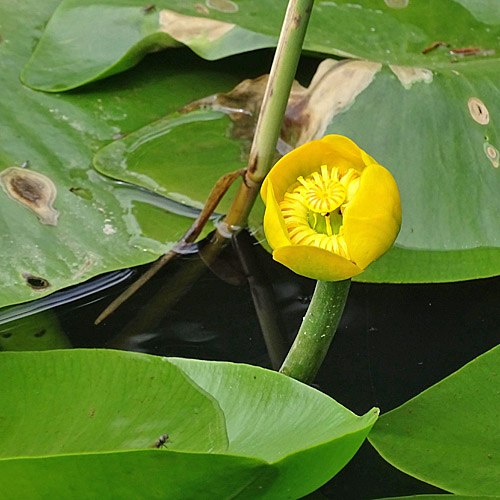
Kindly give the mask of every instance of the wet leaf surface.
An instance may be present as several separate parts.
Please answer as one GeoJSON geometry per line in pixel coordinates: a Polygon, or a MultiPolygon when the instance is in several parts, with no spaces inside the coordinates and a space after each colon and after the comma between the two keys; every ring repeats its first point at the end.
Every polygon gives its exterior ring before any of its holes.
{"type": "MultiPolygon", "coordinates": [[[[102,146],[181,107],[187,103],[224,88],[228,90],[241,79],[241,62],[229,61],[216,69],[185,51],[176,51],[176,60],[167,66],[163,62],[163,54],[151,57],[135,70],[88,87],[83,91],[61,95],[36,92],[22,85],[19,79],[20,71],[29,58],[45,24],[59,2],[45,2],[5,3],[1,4],[0,81],[3,95],[0,105],[0,170],[4,178],[10,172],[22,172],[23,176],[43,176],[49,186],[55,185],[56,195],[52,203],[59,216],[50,220],[58,225],[43,224],[33,210],[0,188],[0,246],[2,253],[0,307],[33,299],[109,271],[150,262],[166,251],[183,235],[198,213],[190,207],[170,201],[149,191],[114,181],[98,174],[92,167],[92,156],[102,146]]],[[[22,192],[32,198],[38,192],[24,182],[22,192]]],[[[245,74],[261,62],[245,59],[245,74]]]]}

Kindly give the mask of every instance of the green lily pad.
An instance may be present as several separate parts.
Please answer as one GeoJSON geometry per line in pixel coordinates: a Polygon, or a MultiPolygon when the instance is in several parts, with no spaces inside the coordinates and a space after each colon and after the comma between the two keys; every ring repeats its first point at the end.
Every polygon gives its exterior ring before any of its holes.
{"type": "MultiPolygon", "coordinates": [[[[64,0],[50,21],[32,58],[23,72],[23,81],[34,88],[50,91],[58,91],[72,88],[123,70],[135,64],[146,52],[184,44],[201,56],[212,60],[230,55],[275,45],[287,5],[287,0],[237,0],[184,0],[161,0],[148,7],[140,0],[110,0],[104,4],[95,0],[64,0]]],[[[353,57],[388,63],[437,68],[464,59],[463,52],[450,55],[450,51],[475,47],[474,57],[496,59],[500,21],[496,0],[484,0],[478,3],[470,0],[442,0],[437,4],[431,0],[412,2],[405,0],[368,0],[359,5],[345,0],[315,2],[304,48],[309,51],[353,57]],[[423,54],[436,41],[444,44],[423,54]]]]}
{"type": "MultiPolygon", "coordinates": [[[[146,190],[116,182],[100,175],[92,167],[92,156],[102,146],[176,110],[184,104],[226,87],[227,91],[242,78],[240,61],[223,62],[215,69],[186,50],[176,51],[176,60],[166,67],[153,57],[125,76],[112,78],[89,87],[83,92],[61,95],[36,92],[22,85],[19,80],[20,71],[31,55],[34,40],[58,3],[54,0],[42,2],[31,1],[15,4],[9,2],[1,4],[0,79],[3,97],[0,103],[0,174],[13,166],[22,171],[42,174],[52,182],[57,191],[53,206],[59,213],[55,226],[42,224],[37,214],[0,188],[0,245],[2,252],[0,307],[38,298],[60,289],[109,271],[150,262],[169,249],[184,234],[198,212],[183,203],[175,203],[146,190]]],[[[261,63],[245,58],[245,72],[261,63]]]]}
{"type": "Polygon", "coordinates": [[[500,475],[500,443],[498,431],[498,423],[500,412],[500,376],[498,369],[500,362],[500,346],[497,346],[398,408],[384,415],[377,424],[370,435],[370,441],[385,460],[407,474],[456,494],[467,495],[498,495],[498,479],[500,475]]]}
{"type": "Polygon", "coordinates": [[[181,500],[194,498],[251,500],[260,499],[279,500],[299,498],[322,485],[348,462],[362,443],[377,418],[376,409],[359,418],[325,395],[288,377],[256,367],[226,363],[164,358],[119,351],[72,350],[23,353],[2,353],[2,372],[7,390],[0,395],[3,421],[0,466],[0,486],[6,497],[57,498],[65,494],[70,483],[73,498],[85,498],[91,494],[97,498],[156,498],[181,500]]]}

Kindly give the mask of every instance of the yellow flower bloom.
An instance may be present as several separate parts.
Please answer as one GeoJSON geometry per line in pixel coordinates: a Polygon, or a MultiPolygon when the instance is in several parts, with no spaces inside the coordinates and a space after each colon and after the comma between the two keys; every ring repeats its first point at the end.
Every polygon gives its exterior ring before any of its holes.
{"type": "Polygon", "coordinates": [[[349,139],[338,135],[330,135],[299,147],[282,158],[270,171],[261,188],[261,195],[266,205],[264,220],[264,230],[269,244],[273,250],[273,258],[299,274],[323,281],[336,281],[346,279],[361,273],[368,265],[379,257],[391,247],[399,231],[401,223],[401,205],[396,182],[390,173],[349,139]]]}

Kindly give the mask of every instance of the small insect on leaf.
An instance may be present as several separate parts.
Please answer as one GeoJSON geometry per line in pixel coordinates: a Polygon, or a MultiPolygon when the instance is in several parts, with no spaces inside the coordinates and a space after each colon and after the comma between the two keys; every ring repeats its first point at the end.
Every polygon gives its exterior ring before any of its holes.
{"type": "Polygon", "coordinates": [[[167,442],[169,437],[168,434],[164,434],[158,438],[153,444],[153,445],[149,447],[158,449],[164,447],[166,448],[167,447],[165,443],[167,442]]]}

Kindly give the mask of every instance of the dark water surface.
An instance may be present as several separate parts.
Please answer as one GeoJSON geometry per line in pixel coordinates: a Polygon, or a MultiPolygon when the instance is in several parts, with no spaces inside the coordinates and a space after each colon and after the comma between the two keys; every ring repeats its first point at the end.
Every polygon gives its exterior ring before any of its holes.
{"type": "MultiPolygon", "coordinates": [[[[374,406],[379,407],[383,413],[395,408],[489,349],[500,343],[500,277],[459,283],[427,285],[384,285],[353,283],[342,322],[316,381],[317,387],[359,415],[374,406]]],[[[145,268],[118,272],[30,304],[31,308],[51,307],[64,297],[69,302],[54,309],[73,347],[99,347],[124,349],[158,355],[241,362],[272,368],[252,299],[248,277],[239,265],[236,252],[230,248],[213,268],[221,277],[204,267],[197,255],[185,256],[170,264],[123,306],[98,327],[92,323],[106,305],[138,277],[145,268]],[[186,284],[186,276],[190,274],[202,274],[194,284],[186,284]]],[[[365,500],[392,496],[442,492],[398,471],[381,459],[369,444],[365,444],[353,460],[320,491],[329,499],[365,500]]],[[[264,293],[277,316],[284,343],[291,343],[304,315],[314,287],[314,282],[297,276],[272,260],[263,248],[244,238],[245,252],[255,259],[255,276],[251,280],[260,294],[264,293]]],[[[27,309],[15,308],[10,310],[24,315],[27,309]]],[[[11,314],[4,311],[0,313],[0,322],[11,314]]]]}

